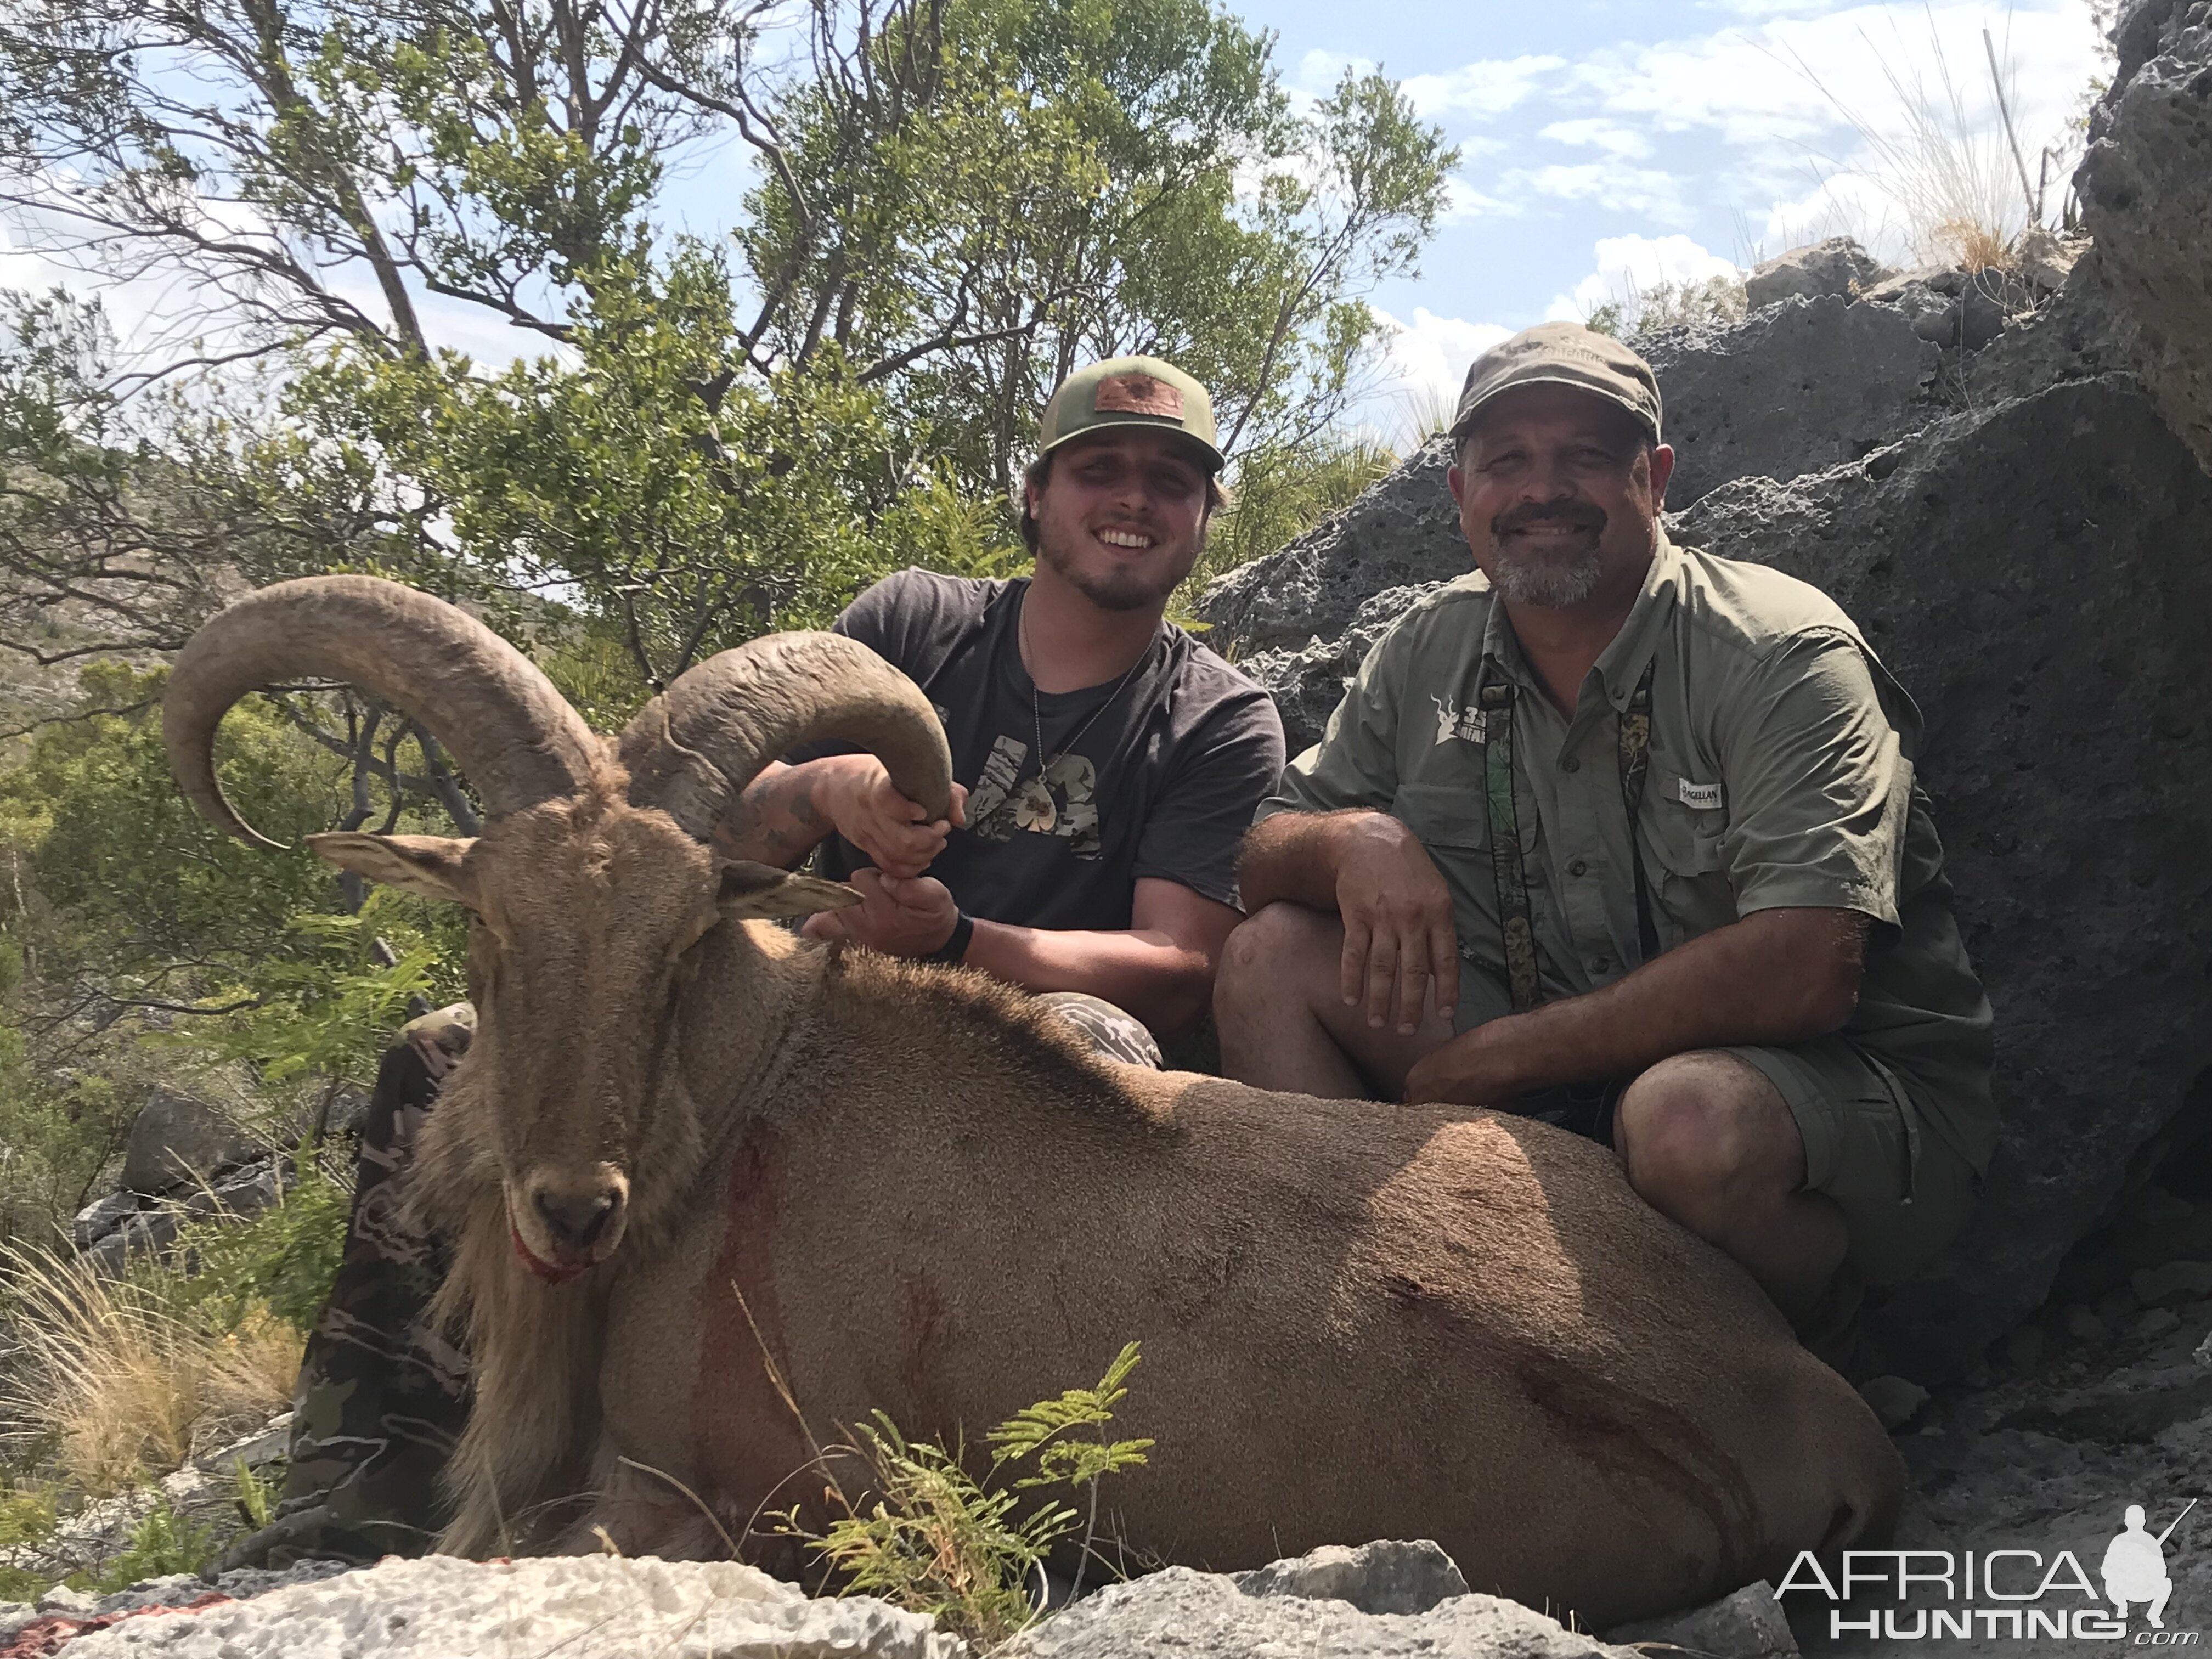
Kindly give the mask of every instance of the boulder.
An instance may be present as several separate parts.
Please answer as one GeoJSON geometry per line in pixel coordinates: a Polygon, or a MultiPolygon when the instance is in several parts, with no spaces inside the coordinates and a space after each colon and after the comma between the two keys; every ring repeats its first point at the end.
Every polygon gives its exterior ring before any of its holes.
{"type": "Polygon", "coordinates": [[[1459,1577],[1448,1558],[1429,1560],[1419,1545],[1382,1545],[1322,1552],[1231,1577],[1176,1566],[1103,1589],[997,1650],[1002,1659],[1268,1659],[1276,1655],[1327,1655],[1357,1659],[1633,1659],[1632,1650],[1611,1647],[1516,1602],[1481,1594],[1453,1594],[1407,1612],[1365,1613],[1363,1604],[1413,1604],[1459,1577]]]}
{"type": "Polygon", "coordinates": [[[80,1251],[86,1250],[126,1223],[141,1207],[141,1194],[126,1189],[117,1191],[85,1206],[74,1217],[71,1231],[73,1243],[80,1251]]]}
{"type": "Polygon", "coordinates": [[[1964,1239],[1935,1267],[1872,1313],[1890,1368],[1925,1383],[1965,1372],[1985,1345],[2039,1302],[2063,1255],[2119,1195],[2132,1154],[2175,1112],[2212,1059],[2212,863],[2202,856],[2200,824],[2212,820],[2212,727],[2199,684],[2204,618],[2212,615],[2212,486],[2134,383],[2120,376],[2060,386],[1995,409],[1954,416],[1859,464],[1782,483],[1743,480],[1709,495],[1674,524],[1678,540],[1779,567],[1825,589],[1852,615],[1928,716],[1921,771],[1947,850],[1961,928],[1996,1010],[1997,1088],[2005,1124],[1986,1196],[1964,1239]]]}
{"type": "Polygon", "coordinates": [[[2113,83],[2093,114],[2089,149],[2075,180],[2084,220],[2139,327],[2137,368],[2166,419],[2208,471],[2212,471],[2212,0],[2141,0],[2125,8],[2114,35],[2121,53],[2113,83]]]}
{"type": "Polygon", "coordinates": [[[1896,276],[1870,289],[1862,296],[1866,303],[1893,312],[1904,318],[1917,337],[1941,348],[1979,350],[2003,331],[2015,302],[2025,303],[2031,296],[2001,272],[1931,269],[1896,276]]]}
{"type": "Polygon", "coordinates": [[[1960,362],[1948,387],[1961,407],[1985,408],[2001,401],[2027,396],[2057,383],[2132,370],[2136,329],[2119,295],[2115,292],[2098,250],[2092,245],[2075,259],[2057,292],[2035,311],[2014,318],[2000,337],[1960,362]]]}
{"type": "Polygon", "coordinates": [[[1633,1623],[1604,1632],[1605,1641],[1619,1644],[1656,1644],[1711,1659],[1796,1659],[1801,1650],[1771,1584],[1762,1580],[1702,1607],[1633,1623]]]}
{"type": "Polygon", "coordinates": [[[1656,374],[1665,405],[1665,436],[1677,455],[1668,502],[1679,511],[1723,483],[1752,475],[1784,477],[1857,459],[1942,411],[1925,396],[1941,356],[1898,311],[1826,295],[1767,307],[1741,323],[1658,331],[1636,342],[1656,374]]]}
{"type": "Polygon", "coordinates": [[[1838,236],[1794,249],[1757,265],[1745,282],[1747,305],[1753,312],[1791,298],[1814,298],[1830,295],[1849,297],[1888,274],[1853,238],[1838,236]]]}
{"type": "Polygon", "coordinates": [[[133,1122],[127,1145],[121,1184],[126,1191],[155,1195],[210,1178],[258,1155],[265,1149],[234,1121],[212,1105],[181,1092],[158,1086],[151,1091],[133,1122]]]}
{"type": "Polygon", "coordinates": [[[1389,588],[1435,583],[1465,574],[1473,566],[1445,477],[1452,462],[1449,441],[1440,435],[1334,516],[1267,556],[1238,567],[1206,586],[1196,611],[1215,630],[1208,641],[1218,648],[1233,645],[1243,652],[1300,649],[1312,639],[1340,637],[1366,601],[1389,588]]]}
{"type": "Polygon", "coordinates": [[[125,1617],[69,1644],[70,1659],[121,1659],[124,1655],[157,1654],[183,1659],[436,1659],[455,1655],[556,1653],[571,1659],[956,1659],[968,1650],[957,1638],[935,1632],[928,1618],[866,1597],[817,1601],[746,1565],[586,1556],[478,1564],[443,1556],[383,1563],[198,1608],[125,1617]]]}
{"type": "Polygon", "coordinates": [[[1364,1613],[1407,1615],[1426,1613],[1444,1600],[1468,1594],[1469,1588],[1460,1570],[1441,1547],[1431,1540],[1379,1540],[1358,1547],[1326,1546],[1300,1558],[1276,1561],[1264,1567],[1231,1575],[1241,1592],[1252,1596],[1285,1596],[1345,1601],[1364,1613]]]}

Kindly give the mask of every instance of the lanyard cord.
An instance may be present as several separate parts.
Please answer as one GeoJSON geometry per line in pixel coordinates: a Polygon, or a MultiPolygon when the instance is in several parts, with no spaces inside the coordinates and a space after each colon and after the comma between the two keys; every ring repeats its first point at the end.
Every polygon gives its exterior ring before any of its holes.
{"type": "MultiPolygon", "coordinates": [[[[1521,852],[1514,782],[1514,684],[1510,679],[1491,678],[1486,660],[1479,693],[1485,751],[1483,796],[1513,1012],[1525,1012],[1540,1003],[1540,976],[1526,871],[1521,852]]],[[[1638,837],[1638,822],[1647,771],[1650,726],[1650,692],[1657,661],[1654,653],[1620,717],[1617,747],[1621,792],[1626,816],[1642,961],[1648,963],[1659,954],[1659,941],[1638,837]]]]}

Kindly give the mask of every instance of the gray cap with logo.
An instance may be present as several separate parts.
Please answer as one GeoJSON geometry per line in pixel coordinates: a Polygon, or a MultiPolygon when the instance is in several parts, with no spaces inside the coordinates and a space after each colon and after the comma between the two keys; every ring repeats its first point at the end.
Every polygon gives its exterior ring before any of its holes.
{"type": "Polygon", "coordinates": [[[1501,394],[1524,386],[1547,384],[1573,386],[1607,399],[1634,416],[1655,442],[1661,441],[1662,405],[1653,370],[1638,354],[1619,341],[1571,322],[1549,322],[1522,331],[1483,353],[1469,367],[1449,433],[1455,446],[1463,441],[1482,409],[1501,394]]]}

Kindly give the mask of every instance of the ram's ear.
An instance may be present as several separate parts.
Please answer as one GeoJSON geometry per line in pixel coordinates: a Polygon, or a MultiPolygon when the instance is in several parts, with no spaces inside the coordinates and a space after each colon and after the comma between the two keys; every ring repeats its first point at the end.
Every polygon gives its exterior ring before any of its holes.
{"type": "Polygon", "coordinates": [[[474,908],[473,890],[464,869],[465,858],[474,842],[471,839],[400,835],[383,836],[356,832],[330,832],[308,836],[306,843],[317,856],[341,868],[380,884],[420,895],[474,908]]]}
{"type": "Polygon", "coordinates": [[[731,860],[723,864],[717,905],[724,916],[732,919],[774,919],[805,916],[860,902],[860,896],[850,887],[811,877],[793,874],[769,865],[747,860],[731,860]]]}

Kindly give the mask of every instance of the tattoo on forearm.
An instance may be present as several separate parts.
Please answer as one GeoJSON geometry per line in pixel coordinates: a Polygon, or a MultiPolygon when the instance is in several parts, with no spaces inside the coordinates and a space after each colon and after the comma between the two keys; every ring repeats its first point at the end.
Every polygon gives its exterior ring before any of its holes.
{"type": "Polygon", "coordinates": [[[756,780],[743,793],[726,822],[726,836],[735,854],[786,868],[794,865],[830,833],[832,827],[814,805],[807,785],[795,768],[756,780]]]}

